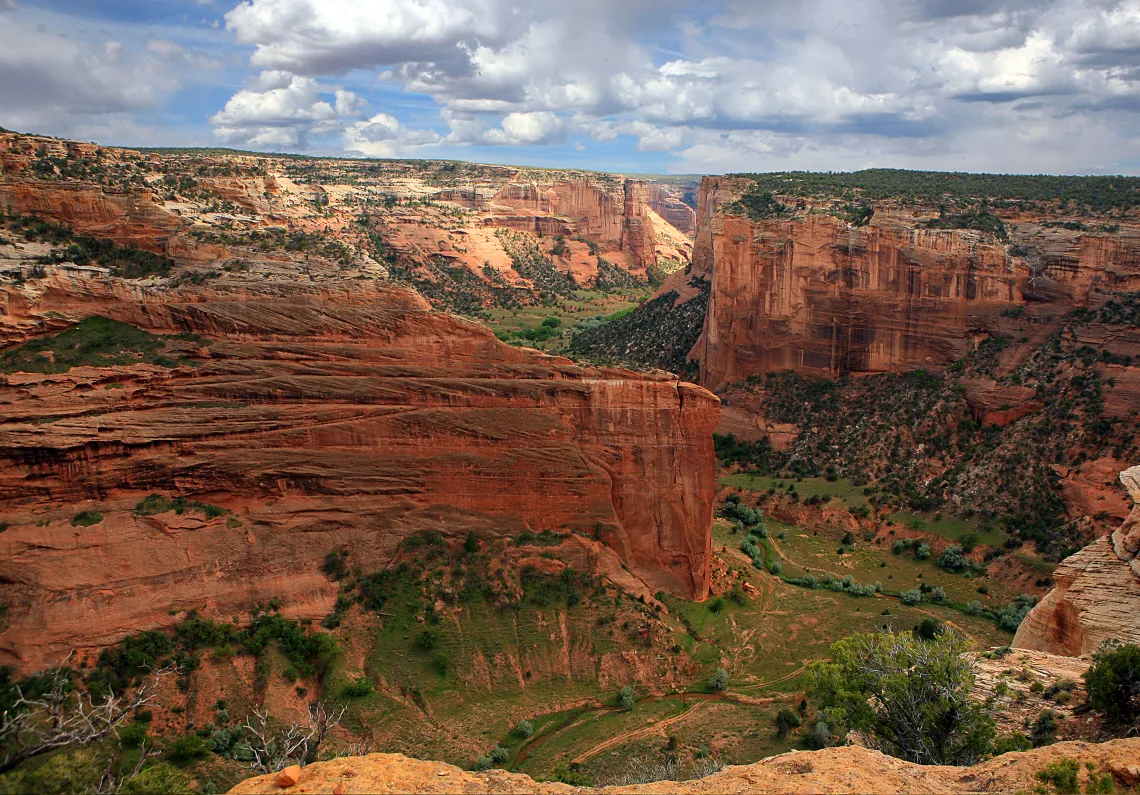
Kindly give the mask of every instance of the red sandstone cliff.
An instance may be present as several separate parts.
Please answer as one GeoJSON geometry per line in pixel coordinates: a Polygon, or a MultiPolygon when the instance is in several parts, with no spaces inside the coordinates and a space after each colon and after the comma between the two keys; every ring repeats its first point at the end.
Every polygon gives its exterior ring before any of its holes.
{"type": "Polygon", "coordinates": [[[704,333],[694,352],[702,359],[701,381],[713,388],[760,373],[789,369],[821,376],[945,366],[965,355],[1007,311],[1034,302],[1042,314],[1055,316],[1096,301],[1099,293],[1140,288],[1140,240],[1133,235],[1066,235],[1025,225],[1042,253],[1033,263],[1012,254],[1010,248],[977,231],[916,228],[913,218],[882,213],[868,226],[858,228],[827,214],[800,213],[794,220],[753,221],[728,208],[751,184],[748,179],[708,177],[701,184],[693,260],[694,270],[713,282],[704,333]]]}
{"type": "Polygon", "coordinates": [[[0,661],[26,671],[57,661],[72,648],[98,648],[139,630],[171,625],[170,611],[192,609],[221,618],[246,615],[251,605],[277,598],[287,614],[317,618],[329,612],[337,590],[318,570],[327,552],[347,547],[361,566],[383,567],[401,538],[428,529],[451,535],[511,535],[527,530],[575,531],[601,540],[648,587],[702,600],[707,593],[714,464],[710,433],[717,422],[717,399],[704,390],[669,377],[579,367],[565,360],[502,345],[482,326],[434,312],[414,293],[393,288],[268,295],[170,294],[129,301],[108,294],[103,304],[45,290],[34,309],[77,316],[95,311],[157,333],[192,332],[205,341],[171,342],[170,355],[191,357],[176,366],[79,367],[61,375],[13,374],[0,383],[0,511],[9,527],[0,537],[0,600],[9,605],[8,624],[0,636],[0,661]],[[208,520],[196,514],[135,517],[134,506],[150,493],[186,495],[229,509],[233,515],[208,520]],[[91,527],[71,525],[79,511],[98,511],[104,519],[91,527]]]}
{"type": "Polygon", "coordinates": [[[520,184],[505,185],[491,200],[491,214],[485,220],[485,224],[537,231],[581,235],[602,246],[629,253],[634,267],[641,270],[656,264],[656,241],[652,221],[648,215],[647,183],[637,180],[624,180],[621,193],[610,190],[604,185],[585,180],[563,180],[550,185],[520,184]],[[503,211],[524,210],[528,216],[513,215],[503,211]]]}
{"type": "Polygon", "coordinates": [[[693,235],[696,228],[696,214],[692,207],[686,204],[669,189],[660,185],[651,183],[648,187],[648,205],[671,225],[686,235],[693,235]]]}
{"type": "Polygon", "coordinates": [[[1052,575],[1055,587],[1028,615],[1016,633],[1013,643],[1016,647],[1074,656],[1093,653],[1104,642],[1110,640],[1140,643],[1140,559],[1140,467],[1131,467],[1120,476],[1135,503],[1130,514],[1121,526],[1109,536],[1100,538],[1062,562],[1052,575]]]}

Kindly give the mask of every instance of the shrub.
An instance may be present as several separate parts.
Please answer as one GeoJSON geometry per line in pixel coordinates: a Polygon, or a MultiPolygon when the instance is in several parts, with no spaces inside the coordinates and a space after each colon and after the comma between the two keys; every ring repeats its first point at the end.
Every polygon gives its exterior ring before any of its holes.
{"type": "Polygon", "coordinates": [[[514,729],[514,733],[518,736],[524,739],[530,738],[534,732],[533,724],[528,720],[523,719],[519,722],[514,729]]]}
{"type": "Polygon", "coordinates": [[[828,725],[823,721],[816,721],[809,730],[804,739],[805,744],[810,748],[816,750],[822,749],[828,745],[831,739],[831,731],[828,725]]]}
{"type": "Polygon", "coordinates": [[[1034,747],[1039,747],[1053,743],[1056,739],[1057,724],[1056,715],[1051,709],[1044,709],[1039,714],[1032,727],[1031,731],[1030,738],[1034,747]]]}
{"type": "Polygon", "coordinates": [[[965,556],[962,545],[950,545],[939,556],[936,563],[937,566],[951,572],[960,572],[965,571],[971,568],[971,561],[965,556]]]}
{"type": "Polygon", "coordinates": [[[1010,752],[1017,752],[1029,750],[1033,747],[1032,741],[1024,734],[1020,732],[1014,732],[1013,734],[999,737],[995,743],[994,750],[994,755],[999,755],[1010,752]]]}
{"type": "Polygon", "coordinates": [[[472,770],[477,771],[484,771],[488,770],[492,767],[493,763],[490,756],[483,755],[476,757],[474,764],[473,762],[472,770]]]}
{"type": "Polygon", "coordinates": [[[174,740],[169,746],[168,753],[171,759],[180,762],[188,762],[205,756],[209,750],[205,740],[196,734],[188,734],[174,740]]]}
{"type": "Polygon", "coordinates": [[[439,633],[433,630],[428,629],[420,632],[417,638],[417,645],[424,650],[430,650],[435,649],[438,645],[440,640],[439,633]]]}
{"type": "Polygon", "coordinates": [[[1044,784],[1052,785],[1059,795],[1075,795],[1080,792],[1078,778],[1079,766],[1076,760],[1069,758],[1063,758],[1057,761],[1049,763],[1045,768],[1037,773],[1037,778],[1044,784]]]}
{"type": "Polygon", "coordinates": [[[343,578],[348,571],[346,561],[348,554],[347,550],[333,551],[329,552],[326,556],[321,570],[333,581],[338,581],[343,578]]]}
{"type": "Polygon", "coordinates": [[[141,723],[136,721],[118,730],[118,736],[120,744],[123,748],[130,749],[140,748],[147,735],[147,727],[145,723],[141,723]]]}
{"type": "Polygon", "coordinates": [[[934,586],[929,593],[930,600],[936,603],[942,603],[946,601],[947,597],[944,589],[940,586],[934,586]]]}
{"type": "Polygon", "coordinates": [[[145,768],[125,781],[118,790],[119,795],[192,795],[198,791],[192,785],[192,780],[172,765],[161,761],[145,768]]]}
{"type": "Polygon", "coordinates": [[[870,734],[884,752],[920,764],[972,764],[991,750],[995,725],[985,706],[970,699],[974,683],[972,663],[966,654],[966,641],[955,632],[946,632],[930,641],[920,641],[908,633],[852,636],[831,645],[830,660],[810,663],[807,676],[807,694],[816,700],[835,732],[842,736],[852,729],[870,734]]]}
{"type": "Polygon", "coordinates": [[[979,600],[972,600],[965,606],[965,611],[968,615],[975,616],[982,616],[985,610],[982,604],[979,600]]]}
{"type": "Polygon", "coordinates": [[[71,521],[71,525],[77,527],[84,526],[82,527],[92,526],[101,523],[104,517],[101,513],[90,511],[85,511],[76,515],[71,521]]]}
{"type": "Polygon", "coordinates": [[[1002,606],[997,612],[997,621],[999,627],[1009,632],[1016,632],[1021,623],[1035,605],[1037,601],[1036,597],[1026,594],[1017,596],[1014,601],[1002,606]]]}
{"type": "Polygon", "coordinates": [[[778,576],[782,573],[782,563],[778,560],[774,559],[767,564],[768,571],[773,575],[778,576]]]}
{"type": "Polygon", "coordinates": [[[925,640],[932,640],[943,634],[946,628],[943,622],[937,619],[931,618],[926,618],[919,624],[917,632],[918,637],[925,640]]]}
{"type": "Polygon", "coordinates": [[[708,608],[711,613],[718,614],[723,610],[725,603],[724,599],[720,597],[716,597],[708,603],[708,608]]]}
{"type": "Polygon", "coordinates": [[[620,708],[626,711],[632,711],[634,707],[634,691],[632,686],[626,685],[619,691],[618,700],[618,704],[620,708]]]}
{"type": "Polygon", "coordinates": [[[496,745],[492,750],[489,756],[493,764],[500,764],[508,759],[511,753],[507,749],[500,745],[496,745]]]}
{"type": "Polygon", "coordinates": [[[1105,646],[1094,654],[1094,664],[1084,674],[1089,702],[1093,709],[1103,714],[1111,722],[1122,725],[1131,723],[1140,716],[1140,646],[1134,644],[1105,646]]]}
{"type": "Polygon", "coordinates": [[[798,713],[786,707],[780,710],[775,717],[775,723],[778,737],[785,738],[793,729],[798,728],[801,724],[801,719],[798,713]]]}
{"type": "Polygon", "coordinates": [[[727,689],[728,681],[728,676],[727,671],[723,668],[718,668],[714,675],[708,681],[708,685],[709,689],[715,692],[721,692],[727,689]]]}
{"type": "Polygon", "coordinates": [[[899,594],[900,602],[908,606],[913,606],[918,604],[924,599],[921,591],[917,589],[910,589],[899,594]]]}
{"type": "Polygon", "coordinates": [[[919,545],[915,550],[915,556],[917,560],[929,560],[932,556],[932,549],[925,543],[919,545]]]}
{"type": "Polygon", "coordinates": [[[343,691],[346,696],[353,698],[360,698],[370,695],[373,691],[373,685],[366,676],[362,675],[352,680],[349,684],[345,686],[343,691]]]}

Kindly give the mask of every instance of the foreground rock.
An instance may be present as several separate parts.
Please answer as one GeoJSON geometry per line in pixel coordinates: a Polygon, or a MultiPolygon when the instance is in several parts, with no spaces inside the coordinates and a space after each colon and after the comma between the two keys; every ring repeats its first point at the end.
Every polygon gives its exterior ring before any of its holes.
{"type": "Polygon", "coordinates": [[[1121,473],[1120,477],[1135,503],[1129,516],[1121,526],[1109,536],[1098,539],[1062,562],[1052,576],[1055,587],[1027,616],[1016,634],[1013,646],[1075,656],[1090,654],[1107,640],[1140,643],[1140,556],[1140,467],[1133,467],[1121,473]]]}
{"type": "Polygon", "coordinates": [[[633,786],[592,789],[534,781],[528,776],[497,771],[470,773],[446,764],[415,760],[396,754],[380,754],[322,762],[303,768],[299,783],[284,790],[275,784],[273,774],[247,780],[230,790],[231,795],[254,795],[258,793],[479,793],[662,793],[867,793],[877,795],[891,793],[964,793],[1032,791],[1038,785],[1037,772],[1063,758],[1075,759],[1081,765],[1080,780],[1087,779],[1086,763],[1093,765],[1099,774],[1111,773],[1117,786],[1131,787],[1140,782],[1140,738],[1103,743],[1065,742],[1023,753],[1008,753],[972,767],[920,766],[861,747],[832,748],[814,752],[791,752],[750,765],[731,767],[706,778],[682,782],[657,782],[633,786]]]}
{"type": "Polygon", "coordinates": [[[28,672],[61,660],[71,649],[96,650],[142,630],[173,626],[177,614],[190,610],[227,621],[273,600],[291,617],[320,619],[331,611],[338,589],[319,569],[328,553],[345,549],[365,571],[385,568],[401,540],[426,530],[457,539],[552,531],[573,538],[580,553],[571,565],[637,581],[649,596],[660,590],[699,600],[706,597],[714,476],[711,434],[719,413],[714,395],[668,375],[584,368],[566,360],[504,345],[482,326],[432,311],[414,292],[394,288],[346,288],[341,290],[166,294],[142,300],[69,303],[67,294],[46,292],[36,310],[73,315],[92,311],[165,337],[165,363],[73,368],[60,374],[14,373],[0,379],[0,511],[7,528],[0,536],[0,600],[9,607],[0,640],[0,662],[28,672]],[[188,498],[226,510],[140,511],[140,503],[150,494],[188,498]]]}

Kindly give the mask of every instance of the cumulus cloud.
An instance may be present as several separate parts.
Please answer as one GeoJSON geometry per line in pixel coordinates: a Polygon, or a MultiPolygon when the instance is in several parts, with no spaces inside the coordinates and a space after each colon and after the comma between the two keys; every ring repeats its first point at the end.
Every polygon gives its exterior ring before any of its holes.
{"type": "Polygon", "coordinates": [[[363,71],[434,101],[448,133],[414,145],[539,146],[563,142],[570,133],[604,143],[629,138],[641,152],[674,152],[681,169],[783,167],[792,162],[828,167],[863,164],[1078,170],[1133,169],[1135,113],[1140,112],[1140,2],[1129,0],[729,0],[709,5],[681,0],[577,1],[431,0],[244,0],[226,15],[226,25],[240,43],[252,46],[251,64],[289,86],[242,89],[213,120],[221,137],[299,146],[321,131],[339,131],[354,151],[391,153],[409,133],[389,110],[366,118],[357,95],[317,85],[363,71]]]}
{"type": "Polygon", "coordinates": [[[416,148],[438,143],[441,137],[432,130],[420,130],[408,129],[395,117],[381,112],[369,118],[355,122],[347,127],[344,134],[346,150],[374,157],[393,157],[405,155],[416,148]]]}

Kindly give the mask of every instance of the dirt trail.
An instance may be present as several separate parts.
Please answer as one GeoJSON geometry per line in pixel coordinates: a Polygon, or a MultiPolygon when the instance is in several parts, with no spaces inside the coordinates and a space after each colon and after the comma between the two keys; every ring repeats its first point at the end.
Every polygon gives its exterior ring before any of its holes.
{"type": "Polygon", "coordinates": [[[664,737],[664,730],[670,726],[691,715],[709,701],[702,700],[675,716],[641,728],[632,730],[613,736],[574,758],[573,763],[580,763],[610,748],[626,744],[626,743],[660,734],[664,737]]]}

